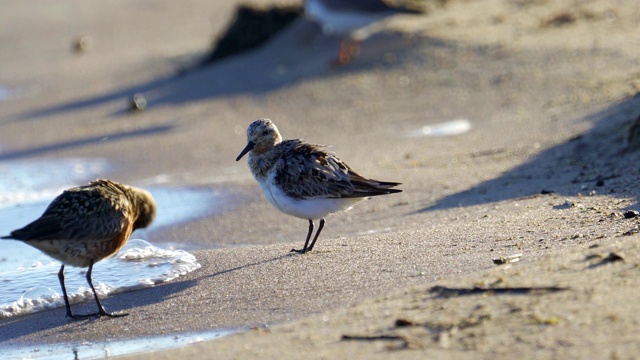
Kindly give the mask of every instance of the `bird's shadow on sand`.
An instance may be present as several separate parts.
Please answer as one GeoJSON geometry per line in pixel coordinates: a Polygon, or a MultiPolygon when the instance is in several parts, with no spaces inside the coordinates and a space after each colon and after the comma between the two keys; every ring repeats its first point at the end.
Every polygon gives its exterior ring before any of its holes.
{"type": "MultiPolygon", "coordinates": [[[[617,195],[620,191],[625,197],[633,196],[634,192],[630,195],[628,186],[625,186],[629,179],[637,178],[640,169],[637,165],[640,161],[640,151],[630,151],[626,143],[627,129],[630,123],[640,115],[640,93],[616,104],[588,116],[583,120],[594,123],[592,129],[561,144],[543,151],[528,161],[504,173],[499,177],[479,183],[471,188],[442,198],[420,209],[418,213],[437,210],[476,205],[533,196],[543,196],[547,194],[556,194],[566,196],[586,195],[590,193],[617,195]]],[[[510,157],[510,149],[497,148],[486,151],[469,153],[470,158],[480,161],[491,161],[491,158],[510,157]]]]}
{"type": "MultiPolygon", "coordinates": [[[[218,277],[230,273],[252,267],[263,265],[297,255],[292,253],[285,254],[241,265],[209,274],[199,274],[195,278],[172,282],[138,290],[119,293],[100,300],[108,311],[115,313],[128,313],[132,316],[136,316],[137,308],[167,301],[196,286],[202,281],[218,277]]],[[[103,321],[118,321],[118,318],[92,318],[81,320],[73,320],[66,317],[66,311],[64,307],[53,309],[17,317],[0,320],[0,343],[57,328],[61,331],[71,333],[80,332],[90,324],[103,321]]],[[[80,304],[72,304],[73,313],[81,314],[95,312],[97,307],[92,299],[80,304]]]]}
{"type": "Polygon", "coordinates": [[[216,272],[206,276],[206,278],[211,278],[223,275],[240,270],[256,266],[262,265],[281,260],[287,258],[295,256],[299,256],[299,254],[293,252],[289,252],[275,257],[255,262],[242,265],[224,270],[216,272]]]}
{"type": "MultiPolygon", "coordinates": [[[[343,66],[330,66],[337,57],[340,39],[336,37],[324,35],[317,24],[301,18],[295,21],[269,41],[256,49],[245,53],[230,57],[204,67],[198,67],[112,91],[103,95],[76,100],[66,103],[5,117],[1,122],[7,123],[25,120],[33,120],[58,114],[100,106],[116,101],[123,103],[137,93],[144,94],[149,107],[167,105],[173,105],[247,94],[256,96],[303,81],[361,71],[380,66],[389,67],[398,66],[405,61],[419,61],[424,56],[414,50],[422,45],[433,46],[455,46],[443,41],[422,36],[411,36],[390,32],[376,34],[363,45],[361,54],[353,62],[343,66]]],[[[111,114],[114,116],[123,115],[127,109],[123,109],[111,114]]]]}

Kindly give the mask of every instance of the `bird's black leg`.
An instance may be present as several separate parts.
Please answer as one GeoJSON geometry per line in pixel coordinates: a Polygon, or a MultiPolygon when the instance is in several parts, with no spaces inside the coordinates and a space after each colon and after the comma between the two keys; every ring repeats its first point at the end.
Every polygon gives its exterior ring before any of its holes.
{"type": "Polygon", "coordinates": [[[313,240],[307,250],[307,251],[311,251],[313,248],[323,228],[325,223],[325,219],[323,217],[320,221],[319,227],[313,240]]]}
{"type": "Polygon", "coordinates": [[[303,254],[307,251],[307,247],[309,243],[309,241],[313,232],[314,226],[313,220],[309,219],[309,228],[305,243],[303,249],[300,250],[296,249],[292,249],[291,252],[296,252],[302,254],[303,254]]]}
{"type": "Polygon", "coordinates": [[[71,308],[69,300],[64,281],[65,280],[64,273],[64,263],[60,269],[58,275],[62,290],[67,312],[65,317],[68,317],[79,320],[80,319],[84,319],[95,316],[97,314],[73,314],[71,308]]]}
{"type": "Polygon", "coordinates": [[[99,310],[99,312],[91,315],[101,317],[99,316],[118,317],[127,316],[127,313],[115,314],[106,312],[99,299],[92,282],[92,271],[94,263],[93,259],[91,259],[89,268],[86,277],[88,283],[93,293],[95,300],[99,310]]]}
{"type": "Polygon", "coordinates": [[[63,264],[60,269],[58,276],[61,286],[65,303],[67,314],[66,312],[66,317],[68,317],[76,319],[81,319],[85,317],[75,315],[72,313],[70,304],[64,281],[64,264],[63,264]]]}

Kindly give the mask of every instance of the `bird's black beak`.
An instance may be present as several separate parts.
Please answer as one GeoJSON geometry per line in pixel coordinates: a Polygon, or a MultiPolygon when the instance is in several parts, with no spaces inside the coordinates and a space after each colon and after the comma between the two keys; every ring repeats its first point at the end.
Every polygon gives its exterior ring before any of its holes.
{"type": "Polygon", "coordinates": [[[236,159],[236,161],[238,161],[246,154],[254,148],[256,144],[254,142],[250,141],[249,141],[246,146],[241,152],[236,159]]]}

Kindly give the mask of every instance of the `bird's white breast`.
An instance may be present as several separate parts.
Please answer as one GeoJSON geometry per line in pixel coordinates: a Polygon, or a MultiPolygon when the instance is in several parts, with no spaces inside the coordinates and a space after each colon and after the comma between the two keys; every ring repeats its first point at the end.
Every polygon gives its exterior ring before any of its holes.
{"type": "MultiPolygon", "coordinates": [[[[330,34],[346,35],[358,29],[363,28],[384,17],[376,14],[364,14],[347,11],[338,11],[325,7],[321,1],[313,0],[309,0],[305,2],[305,12],[308,17],[315,20],[321,24],[324,33],[330,34]]],[[[358,37],[367,37],[365,36],[358,37]]]]}
{"type": "Polygon", "coordinates": [[[365,198],[320,198],[296,199],[289,196],[278,186],[274,182],[275,173],[271,173],[267,180],[259,183],[265,196],[273,206],[282,212],[290,215],[304,219],[320,219],[325,217],[331,213],[350,209],[356,204],[365,198]]]}

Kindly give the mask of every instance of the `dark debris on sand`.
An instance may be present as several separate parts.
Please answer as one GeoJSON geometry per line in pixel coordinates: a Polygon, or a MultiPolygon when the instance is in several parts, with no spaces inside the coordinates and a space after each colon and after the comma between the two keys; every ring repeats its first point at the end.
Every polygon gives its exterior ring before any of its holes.
{"type": "Polygon", "coordinates": [[[263,44],[276,34],[283,29],[300,16],[303,12],[302,6],[275,6],[268,8],[260,8],[253,5],[243,5],[238,6],[234,19],[222,36],[215,40],[213,50],[202,62],[199,66],[205,66],[222,59],[248,51],[256,48],[263,44]]]}

